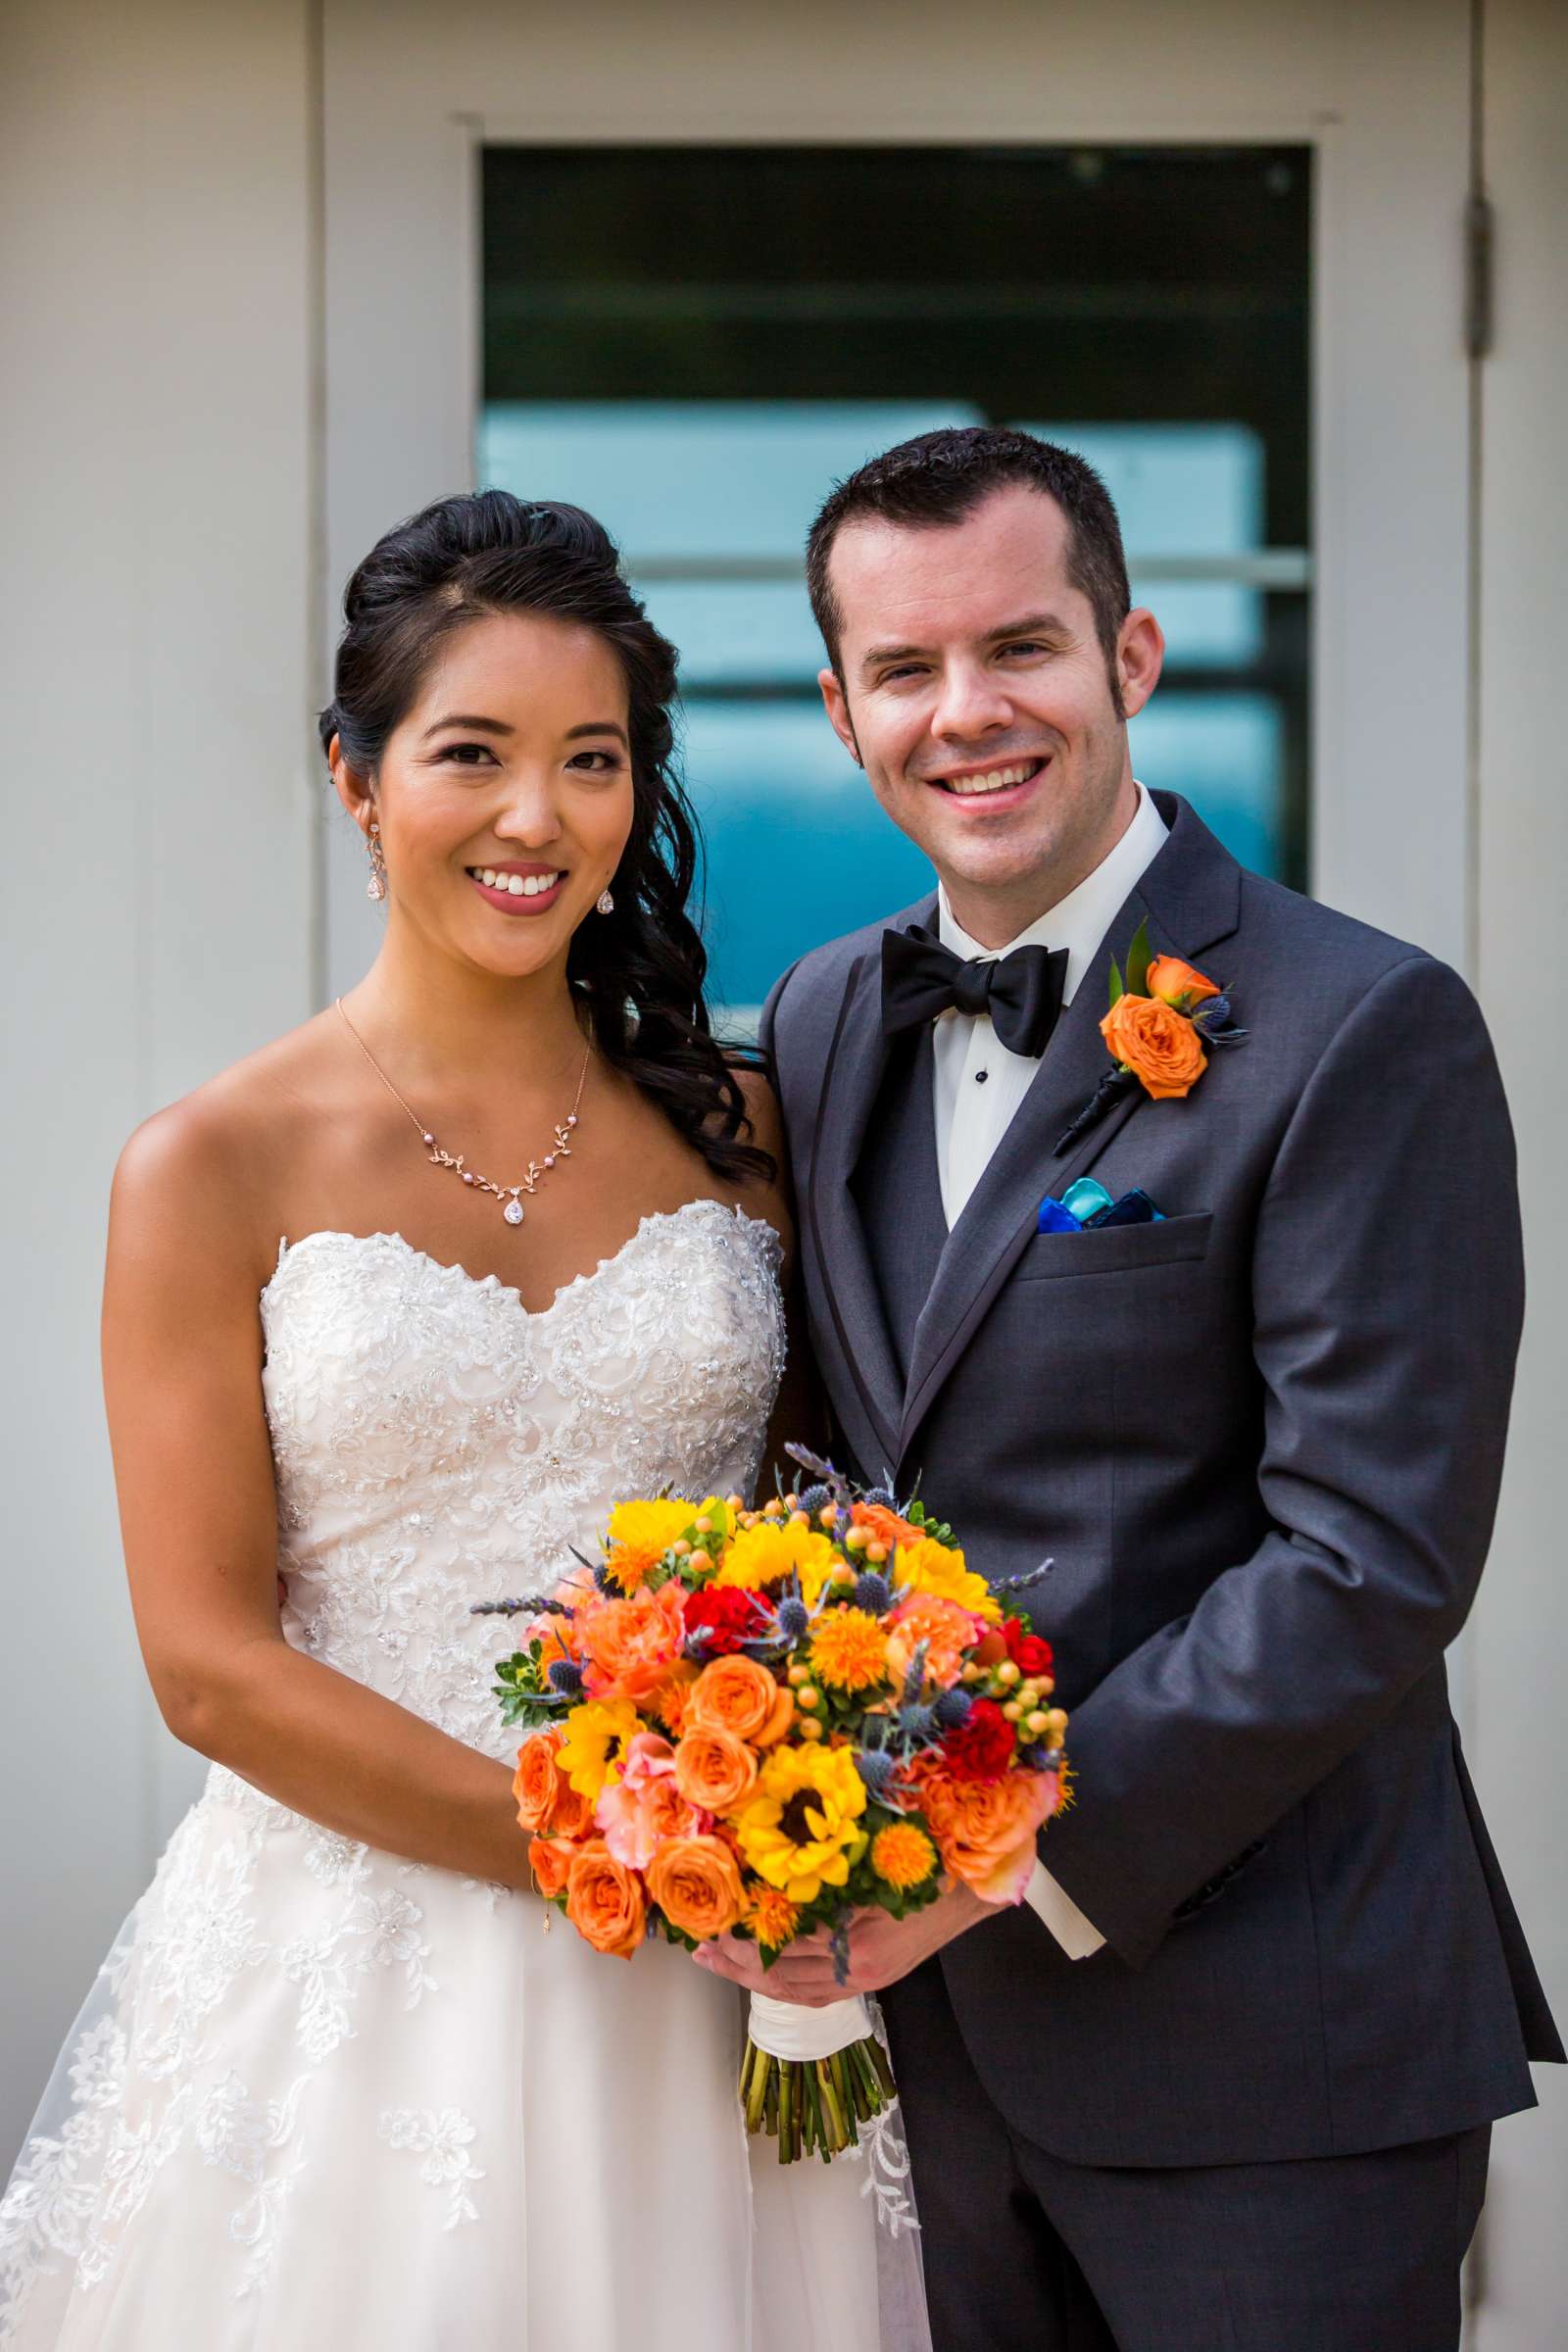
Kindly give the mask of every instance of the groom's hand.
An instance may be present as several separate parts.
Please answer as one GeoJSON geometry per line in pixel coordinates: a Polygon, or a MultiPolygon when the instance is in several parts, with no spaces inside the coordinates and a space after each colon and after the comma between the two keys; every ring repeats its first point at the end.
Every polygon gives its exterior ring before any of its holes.
{"type": "Polygon", "coordinates": [[[830,1941],[823,1930],[793,1944],[764,1972],[756,1945],[728,1936],[699,1947],[698,1963],[747,1988],[799,2006],[819,2007],[895,1984],[945,1945],[997,1911],[959,1883],[919,1913],[899,1922],[874,1907],[858,1914],[849,1931],[850,1967],[847,1981],[836,1978],[830,1941]]]}

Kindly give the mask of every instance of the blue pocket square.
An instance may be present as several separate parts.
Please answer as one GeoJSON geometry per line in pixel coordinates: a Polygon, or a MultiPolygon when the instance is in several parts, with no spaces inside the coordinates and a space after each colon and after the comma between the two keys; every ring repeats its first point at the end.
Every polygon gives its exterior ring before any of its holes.
{"type": "Polygon", "coordinates": [[[1136,1187],[1116,1200],[1092,1178],[1077,1179],[1060,1200],[1047,1195],[1041,1201],[1037,1214],[1037,1232],[1041,1234],[1095,1230],[1162,1220],[1163,1214],[1145,1191],[1136,1187]]]}
{"type": "Polygon", "coordinates": [[[1048,1196],[1041,1201],[1038,1212],[1037,1230],[1040,1234],[1080,1231],[1079,1222],[1061,1202],[1048,1196]]]}
{"type": "Polygon", "coordinates": [[[1130,1225],[1162,1220],[1162,1214],[1155,1206],[1152,1199],[1142,1189],[1134,1189],[1090,1220],[1097,1230],[1112,1226],[1130,1225]]]}

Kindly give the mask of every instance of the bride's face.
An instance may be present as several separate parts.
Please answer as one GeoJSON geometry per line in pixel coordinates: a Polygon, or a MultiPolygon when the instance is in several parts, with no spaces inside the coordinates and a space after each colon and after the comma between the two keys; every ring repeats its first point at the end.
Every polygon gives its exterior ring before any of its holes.
{"type": "Polygon", "coordinates": [[[412,924],[433,945],[487,972],[519,977],[564,960],[570,939],[615,872],[630,831],[634,808],[625,678],[613,651],[593,629],[538,614],[489,616],[463,627],[441,647],[414,706],[387,741],[371,803],[346,771],[338,775],[339,791],[361,826],[379,821],[393,917],[412,924]]]}

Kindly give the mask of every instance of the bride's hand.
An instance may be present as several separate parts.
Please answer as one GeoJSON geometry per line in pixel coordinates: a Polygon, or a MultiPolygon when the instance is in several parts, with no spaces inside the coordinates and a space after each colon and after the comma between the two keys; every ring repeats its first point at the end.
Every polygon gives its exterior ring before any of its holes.
{"type": "Polygon", "coordinates": [[[791,1946],[764,1972],[756,1945],[729,1936],[699,1947],[697,1963],[752,1990],[797,2005],[817,2008],[894,1984],[957,1936],[995,1914],[995,1910],[959,1882],[926,1908],[901,1922],[876,1907],[859,1912],[849,1929],[850,1962],[848,1979],[837,1978],[828,1934],[820,1930],[791,1946]]]}

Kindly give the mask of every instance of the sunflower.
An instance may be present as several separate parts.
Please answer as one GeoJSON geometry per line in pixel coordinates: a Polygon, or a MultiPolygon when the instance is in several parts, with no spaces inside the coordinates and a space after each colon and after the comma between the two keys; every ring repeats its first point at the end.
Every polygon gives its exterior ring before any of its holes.
{"type": "Polygon", "coordinates": [[[844,1886],[851,1863],[864,1847],[860,1822],[867,1796],[849,1747],[803,1746],[776,1748],[761,1768],[756,1793],[735,1822],[737,1835],[748,1867],[795,1905],[813,1903],[824,1886],[844,1886]]]}
{"type": "Polygon", "coordinates": [[[817,1618],[809,1649],[809,1663],[815,1679],[824,1686],[850,1693],[887,1681],[887,1639],[876,1617],[859,1608],[834,1606],[817,1618]]]}
{"type": "Polygon", "coordinates": [[[897,1890],[905,1891],[921,1885],[929,1878],[937,1863],[936,1846],[923,1831],[910,1822],[890,1823],[875,1836],[870,1848],[870,1863],[875,1875],[897,1890]]]}
{"type": "Polygon", "coordinates": [[[621,1777],[620,1762],[631,1740],[643,1727],[636,1709],[628,1700],[589,1701],[570,1709],[565,1718],[565,1737],[557,1756],[557,1769],[566,1774],[572,1788],[593,1804],[605,1787],[615,1785],[621,1777]]]}
{"type": "Polygon", "coordinates": [[[918,1591],[955,1601],[990,1622],[999,1622],[1003,1611],[982,1577],[967,1570],[962,1550],[925,1538],[913,1544],[900,1544],[895,1550],[892,1565],[892,1581],[897,1592],[918,1591]]]}
{"type": "Polygon", "coordinates": [[[606,1544],[607,1564],[628,1594],[640,1585],[677,1540],[689,1534],[701,1507],[678,1497],[623,1501],[611,1514],[606,1544]]]}
{"type": "Polygon", "coordinates": [[[781,1583],[793,1575],[798,1577],[806,1603],[812,1606],[826,1585],[847,1572],[829,1538],[807,1527],[791,1523],[779,1524],[765,1520],[739,1532],[729,1545],[715,1580],[716,1585],[755,1590],[781,1583]]]}

